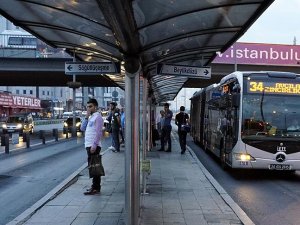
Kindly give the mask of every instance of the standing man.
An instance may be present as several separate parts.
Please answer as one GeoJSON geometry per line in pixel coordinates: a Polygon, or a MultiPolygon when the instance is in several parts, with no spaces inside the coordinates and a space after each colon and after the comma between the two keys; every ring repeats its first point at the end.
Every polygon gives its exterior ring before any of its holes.
{"type": "Polygon", "coordinates": [[[184,125],[188,124],[189,117],[187,113],[185,113],[185,107],[183,106],[180,107],[180,111],[175,117],[175,123],[178,127],[178,132],[179,140],[181,148],[181,154],[184,154],[186,150],[186,139],[187,133],[183,128],[184,125]]]}
{"type": "Polygon", "coordinates": [[[164,151],[165,141],[168,142],[168,150],[167,148],[166,152],[171,152],[171,129],[172,131],[171,121],[173,116],[173,112],[169,109],[169,104],[167,103],[165,103],[164,106],[165,117],[164,118],[161,125],[162,127],[161,126],[162,131],[161,136],[161,149],[157,150],[160,151],[164,151]]]}
{"type": "MultiPolygon", "coordinates": [[[[85,118],[81,126],[81,131],[85,131],[85,147],[87,152],[88,158],[88,165],[90,162],[91,155],[98,155],[98,157],[102,157],[98,154],[100,154],[102,144],[101,143],[102,131],[103,123],[103,119],[101,115],[97,110],[98,104],[97,100],[93,98],[91,98],[87,103],[87,113],[85,118]]],[[[83,193],[86,195],[93,195],[99,193],[101,189],[101,176],[93,176],[92,187],[85,192],[83,193]]]]}
{"type": "Polygon", "coordinates": [[[121,125],[120,116],[120,112],[118,108],[117,109],[117,104],[116,102],[112,102],[110,103],[111,113],[111,118],[112,136],[112,140],[114,149],[111,150],[114,152],[120,152],[120,143],[119,136],[121,125]]]}

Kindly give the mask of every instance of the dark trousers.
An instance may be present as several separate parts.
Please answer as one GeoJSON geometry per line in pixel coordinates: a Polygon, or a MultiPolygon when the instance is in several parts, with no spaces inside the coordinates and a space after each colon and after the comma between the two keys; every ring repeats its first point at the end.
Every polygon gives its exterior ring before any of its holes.
{"type": "MultiPolygon", "coordinates": [[[[94,176],[92,181],[92,188],[98,190],[102,189],[101,188],[101,176],[94,176]]],[[[86,149],[88,157],[88,166],[90,162],[91,155],[99,155],[100,151],[101,151],[101,147],[97,146],[97,148],[95,152],[94,153],[90,153],[90,151],[91,147],[86,147],[86,149]]]]}
{"type": "Polygon", "coordinates": [[[187,132],[185,131],[181,131],[183,130],[178,129],[179,142],[180,142],[181,149],[182,151],[186,151],[186,142],[187,132]]]}
{"type": "Polygon", "coordinates": [[[120,151],[120,146],[119,133],[120,133],[119,129],[114,129],[113,127],[112,131],[113,147],[117,150],[115,151],[120,151]]]}
{"type": "Polygon", "coordinates": [[[162,128],[161,139],[161,149],[164,149],[165,142],[168,142],[168,148],[167,150],[171,151],[171,132],[172,128],[171,125],[169,126],[165,126],[162,128]]]}
{"type": "Polygon", "coordinates": [[[120,130],[121,140],[123,144],[125,141],[124,137],[125,133],[125,128],[123,127],[122,126],[120,130]]]}

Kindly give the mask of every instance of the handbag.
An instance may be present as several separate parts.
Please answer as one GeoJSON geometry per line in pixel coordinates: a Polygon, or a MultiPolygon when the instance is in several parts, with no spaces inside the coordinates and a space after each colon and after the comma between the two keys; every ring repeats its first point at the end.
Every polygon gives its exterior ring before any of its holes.
{"type": "Polygon", "coordinates": [[[191,129],[190,125],[185,125],[185,130],[188,134],[191,130],[191,129]]]}
{"type": "Polygon", "coordinates": [[[160,136],[158,130],[157,129],[153,129],[153,136],[154,140],[160,140],[160,136]]]}
{"type": "Polygon", "coordinates": [[[94,154],[96,155],[91,155],[88,168],[89,170],[89,174],[90,178],[97,176],[105,176],[105,173],[104,168],[102,162],[102,156],[100,155],[94,154]]]}
{"type": "Polygon", "coordinates": [[[191,129],[190,125],[186,124],[187,125],[182,125],[181,127],[181,131],[185,131],[185,132],[189,133],[191,129]]]}

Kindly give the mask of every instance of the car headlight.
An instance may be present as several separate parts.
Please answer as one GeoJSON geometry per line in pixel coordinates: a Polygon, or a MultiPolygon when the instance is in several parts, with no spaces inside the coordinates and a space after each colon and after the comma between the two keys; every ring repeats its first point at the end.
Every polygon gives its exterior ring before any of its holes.
{"type": "Polygon", "coordinates": [[[81,122],[77,122],[76,125],[76,127],[79,127],[81,124],[81,122]]]}
{"type": "Polygon", "coordinates": [[[17,124],[16,128],[20,129],[21,127],[22,129],[22,124],[17,124]]]}
{"type": "Polygon", "coordinates": [[[68,127],[68,125],[65,121],[64,123],[64,127],[68,127]]]}
{"type": "Polygon", "coordinates": [[[5,123],[4,125],[3,123],[2,128],[7,129],[7,125],[5,123]]]}
{"type": "Polygon", "coordinates": [[[256,161],[254,160],[256,159],[249,154],[241,153],[237,153],[235,154],[234,155],[235,159],[241,161],[256,161]]]}

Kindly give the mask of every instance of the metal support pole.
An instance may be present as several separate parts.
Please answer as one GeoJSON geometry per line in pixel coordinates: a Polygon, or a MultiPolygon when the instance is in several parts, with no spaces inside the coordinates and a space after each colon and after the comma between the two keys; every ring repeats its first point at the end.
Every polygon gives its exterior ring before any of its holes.
{"type": "Polygon", "coordinates": [[[45,136],[45,131],[44,130],[40,130],[39,136],[40,134],[40,139],[42,139],[42,143],[45,144],[46,143],[45,136]]]}
{"type": "Polygon", "coordinates": [[[77,128],[76,127],[72,127],[72,137],[77,137],[77,128]]]}
{"type": "Polygon", "coordinates": [[[44,130],[40,130],[39,133],[39,139],[42,139],[43,138],[45,130],[44,132],[44,130]]]}
{"type": "Polygon", "coordinates": [[[25,133],[26,141],[26,148],[30,148],[30,136],[28,132],[25,133]]]}
{"type": "MultiPolygon", "coordinates": [[[[142,153],[142,159],[144,160],[146,159],[147,151],[147,92],[148,88],[147,84],[147,79],[145,78],[143,78],[143,97],[142,106],[143,112],[142,117],[143,115],[142,122],[142,144],[143,148],[142,153]]],[[[146,180],[147,172],[143,172],[142,177],[143,194],[149,194],[147,193],[146,192],[146,180]]],[[[152,125],[150,120],[150,122],[150,128],[152,125]]]]}
{"type": "Polygon", "coordinates": [[[5,134],[5,153],[8,154],[9,154],[9,134],[5,134]]]}
{"type": "Polygon", "coordinates": [[[125,76],[125,114],[126,116],[125,121],[126,125],[125,130],[125,149],[126,147],[125,156],[125,221],[126,225],[138,225],[138,219],[140,207],[140,201],[139,197],[140,193],[139,186],[140,186],[139,155],[139,91],[139,73],[141,69],[138,59],[129,59],[128,64],[125,61],[125,67],[126,71],[125,76]]]}
{"type": "Polygon", "coordinates": [[[236,50],[236,44],[235,42],[233,46],[234,46],[233,50],[234,48],[234,60],[235,58],[234,63],[234,71],[237,71],[237,63],[236,50]]]}
{"type": "Polygon", "coordinates": [[[1,146],[5,146],[5,134],[2,134],[1,137],[1,146]]]}
{"type": "MultiPolygon", "coordinates": [[[[144,160],[146,159],[147,149],[147,97],[148,83],[146,78],[144,78],[143,81],[143,99],[142,103],[143,109],[143,116],[142,125],[143,131],[142,135],[143,151],[142,159],[144,160]]],[[[150,125],[151,127],[151,124],[150,125]]]]}
{"type": "MultiPolygon", "coordinates": [[[[76,97],[76,89],[74,86],[73,91],[73,126],[75,126],[76,122],[75,113],[76,105],[75,107],[76,97]]],[[[77,132],[72,129],[71,132],[72,130],[72,137],[76,137],[77,132]]],[[[76,76],[77,75],[73,74],[73,82],[76,82],[76,76]]],[[[76,61],[75,56],[75,52],[74,50],[73,61],[74,62],[76,61]]]]}
{"type": "Polygon", "coordinates": [[[58,129],[53,129],[53,135],[55,139],[56,143],[58,140],[58,129]]]}
{"type": "MultiPolygon", "coordinates": [[[[148,137],[147,142],[147,151],[150,151],[152,143],[152,139],[151,136],[152,138],[151,129],[151,125],[148,125],[147,128],[148,135],[146,136],[148,137]]],[[[153,121],[151,107],[151,98],[149,98],[148,101],[147,108],[148,116],[147,120],[149,124],[150,123],[153,121]]]]}

